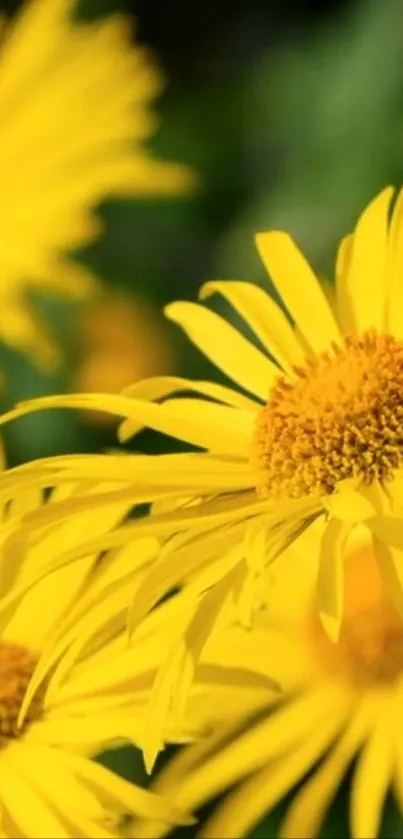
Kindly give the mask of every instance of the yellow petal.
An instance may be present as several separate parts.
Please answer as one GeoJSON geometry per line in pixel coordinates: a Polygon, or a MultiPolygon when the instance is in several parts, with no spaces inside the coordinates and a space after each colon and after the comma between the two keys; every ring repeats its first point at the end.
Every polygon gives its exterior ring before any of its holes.
{"type": "MultiPolygon", "coordinates": [[[[3,636],[15,642],[25,643],[29,642],[38,652],[52,629],[62,617],[65,611],[78,595],[97,557],[92,554],[82,561],[59,570],[55,575],[44,577],[29,591],[25,594],[3,632],[3,636]],[[35,622],[31,621],[35,614],[35,622]]],[[[80,545],[89,529],[94,535],[106,533],[118,523],[131,506],[131,501],[111,503],[100,517],[99,510],[80,512],[67,520],[62,517],[55,529],[41,536],[40,543],[28,550],[26,566],[30,576],[40,575],[42,570],[57,552],[61,544],[67,549],[73,549],[80,545]]],[[[81,490],[81,498],[87,494],[81,490]]]]}
{"type": "Polygon", "coordinates": [[[332,516],[342,521],[355,522],[360,522],[374,516],[375,510],[374,506],[366,495],[358,490],[350,488],[341,487],[333,494],[323,498],[323,504],[332,516]]]}
{"type": "Polygon", "coordinates": [[[344,703],[338,703],[336,694],[334,711],[325,718],[321,715],[317,719],[316,724],[308,717],[306,731],[310,733],[301,742],[295,743],[292,749],[285,750],[278,760],[271,761],[269,766],[243,783],[219,805],[216,812],[208,822],[197,834],[198,839],[213,839],[218,836],[224,839],[231,839],[235,836],[246,836],[261,819],[305,774],[326,749],[346,718],[346,707],[344,703]]]}
{"type": "Polygon", "coordinates": [[[397,612],[403,617],[403,552],[396,549],[377,538],[375,536],[373,540],[374,549],[381,577],[390,599],[394,605],[397,612]]]}
{"type": "Polygon", "coordinates": [[[90,786],[101,793],[103,797],[112,801],[130,812],[144,817],[161,819],[167,821],[182,824],[193,824],[192,818],[180,812],[169,800],[154,794],[133,784],[114,774],[99,764],[76,755],[70,754],[66,751],[60,754],[60,759],[63,765],[75,772],[82,782],[88,782],[90,786]]]}
{"type": "Polygon", "coordinates": [[[240,413],[237,409],[200,400],[194,400],[195,404],[190,404],[191,400],[170,400],[160,405],[155,403],[131,399],[124,396],[92,393],[81,395],[46,397],[19,404],[16,408],[0,417],[0,424],[35,411],[57,408],[66,408],[78,410],[96,410],[133,419],[138,423],[198,447],[210,449],[214,452],[245,456],[245,449],[252,433],[253,413],[246,411],[240,413]]]}
{"type": "Polygon", "coordinates": [[[6,749],[1,757],[0,766],[0,780],[2,805],[15,825],[20,835],[35,837],[39,839],[52,839],[56,836],[62,839],[71,839],[71,834],[66,823],[63,823],[63,818],[54,810],[22,775],[18,768],[14,766],[12,750],[6,749]],[[23,801],[25,806],[20,806],[23,801]]]}
{"type": "MultiPolygon", "coordinates": [[[[58,760],[58,751],[41,744],[29,745],[24,739],[24,743],[14,742],[12,756],[13,764],[39,794],[44,796],[51,805],[52,803],[63,812],[66,808],[66,802],[70,802],[73,809],[81,810],[93,818],[102,819],[106,815],[105,810],[97,796],[86,785],[80,785],[73,773],[67,770],[58,760]]],[[[46,730],[46,722],[42,729],[46,730]]]]}
{"type": "Polygon", "coordinates": [[[246,282],[228,281],[210,281],[203,286],[200,293],[201,300],[208,298],[211,294],[219,293],[230,303],[246,322],[259,339],[265,348],[285,371],[292,374],[294,365],[303,365],[305,361],[305,355],[289,322],[280,308],[271,297],[258,286],[246,282]]]}
{"type": "Polygon", "coordinates": [[[169,319],[181,326],[191,340],[217,367],[242,388],[261,399],[266,401],[270,388],[280,372],[279,368],[272,362],[259,350],[243,337],[240,332],[215,313],[200,305],[186,302],[175,302],[166,307],[165,313],[169,319]]]}
{"type": "Polygon", "coordinates": [[[366,520],[366,524],[378,539],[395,548],[402,551],[403,549],[403,518],[399,516],[384,515],[382,516],[374,516],[366,520]]]}
{"type": "MultiPolygon", "coordinates": [[[[249,449],[254,432],[255,420],[255,413],[197,398],[171,398],[158,405],[150,404],[151,412],[147,410],[148,403],[134,402],[134,407],[138,405],[140,421],[147,416],[161,418],[163,424],[158,430],[184,440],[199,447],[205,448],[217,453],[246,458],[248,457],[249,449]],[[186,426],[187,432],[181,433],[186,426]]],[[[131,435],[127,425],[119,429],[119,441],[126,442],[131,435]]]]}
{"type": "Polygon", "coordinates": [[[376,718],[376,705],[365,697],[360,707],[354,709],[354,716],[346,731],[332,747],[328,756],[316,771],[312,778],[305,781],[301,789],[295,796],[289,808],[279,834],[280,839],[314,839],[319,833],[328,808],[335,793],[342,782],[346,771],[354,756],[368,733],[369,728],[374,722],[376,718]]]}
{"type": "Polygon", "coordinates": [[[365,748],[357,764],[352,783],[351,796],[351,831],[356,839],[377,839],[382,816],[384,802],[394,770],[394,744],[396,728],[400,723],[400,710],[393,696],[380,695],[379,699],[377,715],[374,721],[374,726],[365,748]]]}
{"type": "Polygon", "coordinates": [[[400,190],[394,206],[390,224],[387,273],[388,278],[386,316],[386,321],[385,330],[399,339],[403,339],[403,286],[401,276],[401,268],[403,257],[403,190],[400,190]]]}
{"type": "Polygon", "coordinates": [[[353,238],[353,234],[349,234],[342,239],[338,250],[335,271],[336,297],[336,304],[339,324],[344,334],[353,333],[355,325],[353,306],[347,290],[347,284],[348,272],[351,260],[353,238]]]}
{"type": "MultiPolygon", "coordinates": [[[[397,794],[398,803],[402,811],[403,807],[403,735],[402,728],[399,724],[396,728],[395,737],[395,760],[394,783],[394,787],[397,794]]],[[[403,692],[402,689],[402,682],[400,681],[396,691],[396,701],[399,705],[402,701],[403,692]]]]}
{"type": "MultiPolygon", "coordinates": [[[[152,401],[165,398],[175,392],[186,391],[194,392],[231,406],[242,409],[256,411],[259,405],[244,395],[225,386],[204,381],[195,381],[178,377],[153,377],[138,382],[123,390],[123,394],[132,398],[152,401]]],[[[135,434],[143,427],[141,423],[131,419],[123,422],[120,427],[121,439],[126,439],[135,434]]]]}
{"type": "Polygon", "coordinates": [[[389,186],[369,204],[360,218],[356,227],[353,238],[351,255],[344,282],[342,308],[353,312],[354,328],[357,333],[372,328],[384,330],[385,326],[386,302],[386,280],[388,225],[388,214],[394,190],[389,186]]]}
{"type": "MultiPolygon", "coordinates": [[[[323,746],[329,742],[329,727],[333,730],[340,725],[340,716],[337,706],[333,707],[335,696],[333,692],[331,697],[329,691],[320,691],[297,697],[266,718],[252,726],[229,743],[226,747],[220,749],[193,771],[189,771],[182,800],[185,807],[194,807],[251,774],[256,772],[283,755],[291,748],[295,754],[299,746],[306,744],[306,732],[309,732],[309,747],[313,742],[313,736],[319,729],[323,746]]],[[[300,772],[305,768],[307,762],[305,757],[300,772]]]]}
{"type": "Polygon", "coordinates": [[[306,341],[316,354],[328,349],[333,341],[340,343],[341,339],[340,332],[334,316],[317,279],[312,270],[291,238],[285,233],[275,231],[258,234],[256,240],[258,251],[290,314],[306,341]]]}
{"type": "Polygon", "coordinates": [[[333,642],[338,642],[343,612],[344,576],[344,550],[347,538],[352,528],[350,524],[333,520],[327,524],[324,531],[321,544],[318,577],[317,593],[320,619],[327,634],[333,642]]]}

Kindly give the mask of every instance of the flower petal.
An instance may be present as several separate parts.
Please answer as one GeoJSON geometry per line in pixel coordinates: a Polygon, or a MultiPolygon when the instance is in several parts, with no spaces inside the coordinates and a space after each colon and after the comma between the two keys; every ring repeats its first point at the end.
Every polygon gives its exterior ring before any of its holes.
{"type": "Polygon", "coordinates": [[[200,305],[187,302],[175,302],[165,307],[165,313],[168,318],[181,326],[191,340],[213,363],[242,388],[261,399],[266,401],[271,386],[281,371],[265,355],[242,336],[240,332],[215,313],[200,305]]]}
{"type": "Polygon", "coordinates": [[[327,525],[324,531],[321,544],[318,576],[317,593],[320,618],[326,632],[331,640],[336,643],[339,637],[343,610],[344,580],[344,549],[348,536],[352,529],[352,524],[331,520],[327,525]]]}
{"type": "Polygon", "coordinates": [[[403,190],[400,190],[394,206],[390,224],[387,273],[388,277],[386,317],[386,321],[385,330],[399,339],[403,339],[403,287],[401,269],[403,258],[403,190]]]}
{"type": "Polygon", "coordinates": [[[295,839],[295,837],[304,837],[304,839],[314,839],[319,833],[327,810],[336,791],[342,782],[345,772],[368,733],[376,718],[376,703],[368,701],[366,696],[360,706],[353,710],[354,715],[346,730],[332,747],[326,759],[316,771],[312,778],[305,781],[300,791],[296,794],[288,811],[279,833],[279,839],[295,839]]]}
{"type": "Polygon", "coordinates": [[[210,281],[203,286],[200,293],[200,299],[204,300],[214,293],[219,293],[227,300],[244,319],[263,345],[285,371],[292,374],[294,365],[302,365],[305,361],[305,355],[292,327],[277,303],[260,287],[247,282],[229,281],[210,281]]]}
{"type": "Polygon", "coordinates": [[[380,574],[390,599],[399,615],[403,618],[403,552],[395,549],[378,538],[374,537],[373,542],[375,554],[378,564],[380,574]]]}
{"type": "Polygon", "coordinates": [[[379,696],[377,715],[374,719],[374,726],[370,737],[360,758],[352,781],[351,798],[351,833],[357,839],[375,839],[378,835],[383,809],[383,805],[394,770],[394,746],[396,729],[399,725],[400,711],[393,695],[379,696]]]}
{"type": "Polygon", "coordinates": [[[386,280],[387,258],[388,228],[388,213],[394,192],[393,188],[388,187],[370,203],[358,221],[353,237],[351,255],[343,286],[343,298],[341,302],[342,309],[353,312],[354,326],[356,333],[371,328],[384,330],[385,326],[386,302],[386,280]]]}
{"type": "MultiPolygon", "coordinates": [[[[326,749],[345,718],[345,710],[343,706],[341,712],[337,707],[325,721],[320,715],[320,725],[313,726],[309,736],[289,750],[259,773],[253,776],[227,796],[207,823],[197,834],[198,839],[213,839],[219,835],[223,839],[231,839],[235,836],[247,836],[266,813],[283,798],[320,757],[326,749]]],[[[293,835],[302,836],[299,832],[293,835]]]]}
{"type": "Polygon", "coordinates": [[[340,332],[334,315],[315,275],[298,248],[287,233],[276,231],[256,235],[256,242],[259,253],[289,312],[307,343],[315,353],[320,353],[328,349],[333,341],[339,344],[341,340],[340,332]]]}

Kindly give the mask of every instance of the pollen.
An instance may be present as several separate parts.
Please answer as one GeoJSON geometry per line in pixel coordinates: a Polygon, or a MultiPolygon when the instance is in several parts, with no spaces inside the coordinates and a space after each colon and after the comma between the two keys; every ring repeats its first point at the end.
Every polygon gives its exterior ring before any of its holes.
{"type": "Polygon", "coordinates": [[[403,466],[403,342],[389,335],[370,330],[358,336],[347,336],[342,347],[333,345],[331,350],[310,361],[302,368],[295,368],[295,379],[279,378],[271,390],[267,403],[259,414],[253,446],[252,459],[261,477],[258,493],[266,497],[292,496],[297,497],[314,493],[331,495],[340,480],[356,478],[368,485],[375,479],[387,481],[396,469],[403,466]]]}
{"type": "Polygon", "coordinates": [[[31,722],[39,718],[42,708],[42,704],[40,692],[34,698],[25,717],[23,729],[18,726],[18,719],[21,706],[29,683],[37,662],[36,657],[28,650],[22,646],[1,641],[0,646],[0,748],[4,747],[12,740],[20,736],[24,728],[31,722]]]}

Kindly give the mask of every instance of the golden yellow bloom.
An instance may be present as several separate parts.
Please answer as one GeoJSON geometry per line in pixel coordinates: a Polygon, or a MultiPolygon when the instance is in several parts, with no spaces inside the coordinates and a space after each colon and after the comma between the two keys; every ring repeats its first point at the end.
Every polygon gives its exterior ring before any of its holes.
{"type": "MultiPolygon", "coordinates": [[[[95,394],[47,398],[22,405],[4,419],[52,406],[102,410],[125,417],[119,432],[123,442],[145,425],[198,448],[196,452],[148,457],[144,455],[60,458],[47,462],[54,483],[72,478],[119,482],[136,502],[152,502],[150,513],[104,537],[87,542],[87,551],[124,544],[131,538],[154,534],[163,540],[160,554],[133,598],[129,619],[131,632],[166,593],[184,585],[189,619],[161,671],[161,684],[174,703],[188,690],[198,658],[228,598],[237,601],[241,622],[250,625],[259,606],[266,567],[317,520],[322,534],[318,579],[318,608],[323,626],[334,641],[339,637],[343,607],[343,559],[346,541],[360,523],[372,534],[380,574],[399,613],[403,615],[402,553],[403,549],[403,440],[401,436],[403,336],[401,264],[403,256],[403,191],[389,214],[393,192],[389,187],[366,208],[353,233],[342,242],[336,266],[335,308],[331,306],[312,271],[291,239],[280,231],[257,235],[257,247],[287,310],[288,315],[260,288],[242,282],[209,282],[201,291],[202,300],[217,292],[229,301],[255,334],[262,347],[258,349],[215,312],[195,303],[177,302],[167,307],[167,316],[181,325],[192,340],[242,391],[209,382],[160,377],[139,382],[120,396],[95,394]]],[[[156,736],[147,756],[150,765],[158,749],[156,736]]],[[[55,563],[75,559],[77,552],[62,553],[55,563]]],[[[100,495],[99,508],[110,502],[100,495]]],[[[152,701],[159,707],[157,688],[152,701]]]]}
{"type": "Polygon", "coordinates": [[[14,347],[28,353],[42,365],[52,365],[57,357],[56,347],[27,300],[26,292],[31,289],[82,298],[93,288],[93,276],[68,255],[69,251],[86,245],[99,234],[99,222],[92,210],[105,197],[122,194],[143,196],[182,191],[190,186],[191,175],[182,167],[153,159],[143,143],[155,128],[155,117],[149,105],[161,88],[160,76],[144,49],[132,45],[128,22],[118,16],[89,23],[74,22],[75,0],[28,0],[17,17],[2,29],[0,47],[0,107],[2,115],[0,158],[2,198],[0,216],[0,338],[14,347]]]}
{"type": "MultiPolygon", "coordinates": [[[[118,601],[114,587],[116,567],[122,569],[123,556],[115,555],[112,562],[89,555],[77,564],[59,570],[35,583],[61,541],[70,547],[77,546],[88,529],[99,534],[106,531],[126,512],[127,504],[115,504],[102,518],[96,513],[77,514],[73,504],[84,490],[71,486],[54,492],[46,502],[53,525],[44,529],[39,544],[31,547],[27,544],[21,516],[39,516],[44,506],[41,492],[20,489],[13,502],[1,505],[0,539],[2,548],[1,575],[1,594],[8,606],[2,612],[0,643],[0,836],[5,837],[53,837],[63,839],[95,836],[113,839],[122,835],[120,825],[126,816],[137,815],[183,821],[182,817],[169,802],[131,784],[91,759],[104,748],[124,742],[141,742],[144,719],[143,711],[145,692],[149,685],[148,670],[151,662],[156,661],[156,644],[151,640],[145,648],[127,647],[122,589],[118,601]],[[79,661],[73,666],[65,659],[52,678],[43,680],[43,653],[55,663],[67,642],[79,649],[79,661]],[[103,634],[97,633],[99,609],[92,608],[94,597],[103,592],[110,598],[114,594],[114,621],[102,624],[103,634]],[[70,517],[60,519],[54,511],[62,497],[73,505],[70,517]],[[20,594],[9,598],[12,585],[20,594]],[[81,630],[86,636],[81,644],[81,630]]],[[[138,544],[135,551],[138,571],[151,559],[155,550],[154,540],[147,539],[138,544]]]]}
{"type": "MultiPolygon", "coordinates": [[[[230,669],[235,663],[259,674],[274,673],[281,683],[282,693],[269,697],[245,684],[243,708],[241,703],[242,689],[238,683],[238,712],[226,716],[226,708],[214,687],[206,691],[203,698],[207,720],[213,707],[218,718],[212,733],[199,743],[187,747],[167,767],[154,786],[182,808],[197,808],[223,791],[227,793],[206,824],[201,824],[195,835],[201,838],[246,836],[285,795],[303,780],[292,800],[279,834],[282,839],[310,839],[318,834],[328,808],[349,767],[355,762],[351,783],[350,826],[353,839],[371,839],[378,834],[385,797],[392,786],[403,813],[403,743],[400,720],[403,683],[403,624],[381,581],[373,541],[364,527],[357,528],[347,541],[345,561],[345,619],[338,643],[331,643],[318,620],[315,604],[315,583],[319,552],[320,530],[317,523],[285,554],[276,579],[267,590],[267,609],[258,614],[252,633],[229,622],[213,634],[202,658],[205,665],[210,661],[228,671],[228,688],[231,684],[230,669]]],[[[169,832],[169,827],[156,821],[139,825],[137,836],[154,838],[169,832]]]]}

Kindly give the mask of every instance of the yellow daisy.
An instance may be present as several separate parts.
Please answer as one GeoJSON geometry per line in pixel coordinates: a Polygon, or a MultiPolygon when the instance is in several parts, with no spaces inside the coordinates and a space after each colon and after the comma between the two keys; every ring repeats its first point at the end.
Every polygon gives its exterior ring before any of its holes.
{"type": "MultiPolygon", "coordinates": [[[[213,662],[224,669],[236,663],[264,676],[269,671],[281,681],[282,693],[265,699],[245,684],[243,709],[239,700],[237,714],[226,715],[226,708],[213,688],[205,692],[203,701],[207,720],[215,708],[216,722],[213,732],[201,742],[183,749],[156,781],[155,789],[171,798],[178,807],[196,809],[226,790],[226,795],[205,824],[201,824],[195,834],[201,838],[245,836],[265,817],[266,813],[298,785],[279,832],[282,839],[310,839],[318,834],[332,799],[350,767],[354,765],[350,789],[350,828],[353,839],[371,839],[378,835],[385,798],[391,789],[403,814],[403,742],[400,725],[403,684],[403,624],[381,581],[373,540],[362,525],[347,540],[345,560],[345,619],[339,641],[333,645],[318,620],[314,601],[319,549],[320,529],[317,524],[302,537],[297,550],[294,546],[285,553],[284,563],[269,593],[267,610],[260,613],[252,633],[230,624],[213,634],[203,656],[204,663],[213,662]]],[[[139,824],[136,835],[143,837],[160,837],[169,831],[169,826],[154,821],[139,824]]]]}
{"type": "Polygon", "coordinates": [[[28,353],[44,366],[53,364],[57,356],[57,349],[26,298],[26,291],[32,289],[82,298],[93,288],[93,276],[69,256],[69,251],[86,245],[99,234],[100,224],[92,209],[110,195],[150,195],[183,191],[191,185],[190,173],[178,165],[154,160],[143,144],[155,128],[155,117],[150,105],[161,88],[161,78],[145,50],[132,44],[128,22],[118,16],[86,23],[73,20],[76,3],[72,0],[27,0],[17,17],[2,27],[0,45],[0,109],[2,117],[2,133],[0,145],[0,166],[2,174],[2,200],[0,214],[0,338],[14,347],[28,353]]]}
{"type": "MultiPolygon", "coordinates": [[[[44,503],[40,493],[32,489],[16,493],[15,501],[1,507],[0,538],[2,549],[12,542],[16,556],[11,563],[5,549],[1,562],[1,593],[5,598],[12,585],[26,587],[24,596],[10,601],[8,609],[2,613],[0,640],[0,836],[5,837],[34,837],[64,839],[78,837],[119,837],[126,816],[156,817],[187,822],[169,802],[129,783],[94,761],[93,757],[103,749],[120,743],[141,741],[143,724],[142,713],[149,663],[156,660],[155,642],[142,651],[127,645],[122,608],[115,598],[114,621],[101,635],[97,635],[97,612],[88,610],[96,592],[114,590],[115,572],[125,557],[115,555],[113,563],[88,555],[79,563],[46,576],[36,585],[32,584],[40,568],[48,562],[60,541],[71,547],[78,544],[88,529],[100,534],[112,526],[125,511],[124,506],[115,504],[106,515],[73,513],[69,519],[55,520],[34,549],[20,552],[24,532],[20,516],[40,510],[44,503]],[[37,678],[42,653],[61,639],[62,627],[74,627],[78,634],[92,619],[92,633],[88,631],[80,652],[80,658],[74,667],[65,666],[57,681],[53,678],[48,685],[37,678]]],[[[138,570],[149,561],[155,550],[154,539],[137,544],[136,553],[138,570]]],[[[84,490],[72,486],[56,492],[45,502],[51,510],[61,494],[72,501],[84,490]]]]}
{"type": "MultiPolygon", "coordinates": [[[[288,316],[263,289],[243,282],[210,282],[202,288],[202,300],[217,292],[230,302],[255,334],[261,346],[255,346],[224,319],[201,304],[178,302],[167,307],[167,316],[181,325],[193,341],[241,390],[208,382],[174,378],[154,378],[138,383],[121,395],[91,394],[45,398],[21,405],[3,418],[3,422],[30,411],[50,407],[102,410],[125,417],[119,432],[123,442],[145,425],[193,446],[199,451],[161,456],[114,455],[55,458],[45,462],[54,483],[72,480],[116,481],[134,502],[151,502],[149,513],[75,550],[54,557],[55,565],[72,561],[82,552],[116,546],[143,535],[155,535],[163,540],[159,555],[134,596],[128,621],[132,632],[165,594],[184,585],[189,608],[188,621],[174,651],[167,656],[160,685],[175,698],[185,693],[204,645],[228,598],[236,598],[242,623],[250,624],[260,599],[265,568],[317,520],[322,534],[318,579],[318,610],[328,636],[337,641],[342,620],[343,558],[346,540],[360,523],[374,536],[374,546],[381,576],[398,611],[403,615],[402,559],[403,541],[403,445],[400,428],[403,411],[403,328],[400,271],[403,255],[403,191],[390,212],[393,190],[388,187],[365,209],[353,233],[341,243],[336,268],[335,305],[330,304],[313,272],[289,236],[277,231],[257,235],[257,247],[287,310],[288,316]]],[[[27,465],[17,471],[34,481],[39,464],[27,465]]],[[[99,509],[107,508],[111,496],[98,495],[99,509]]],[[[34,539],[38,522],[31,522],[30,538],[34,539]]]]}

